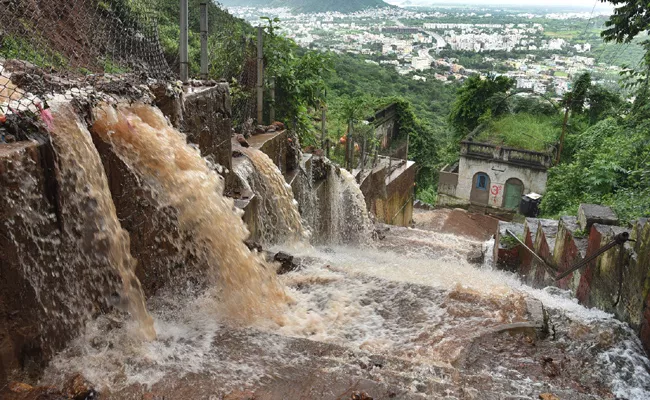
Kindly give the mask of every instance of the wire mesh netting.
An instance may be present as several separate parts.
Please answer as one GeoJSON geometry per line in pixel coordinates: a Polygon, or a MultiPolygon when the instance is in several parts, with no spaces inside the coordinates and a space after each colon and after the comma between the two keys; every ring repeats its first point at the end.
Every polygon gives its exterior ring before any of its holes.
{"type": "Polygon", "coordinates": [[[248,40],[244,48],[244,58],[241,72],[238,80],[232,82],[231,87],[233,118],[233,124],[237,131],[246,135],[251,134],[255,128],[252,123],[256,119],[257,111],[256,93],[257,81],[257,69],[256,46],[252,40],[248,40]]]}
{"type": "Polygon", "coordinates": [[[46,0],[0,0],[2,5],[3,23],[0,27],[0,115],[30,109],[34,111],[56,93],[69,98],[98,90],[113,92],[110,88],[117,78],[127,86],[171,77],[171,72],[159,42],[155,0],[73,0],[58,2],[46,0]]]}

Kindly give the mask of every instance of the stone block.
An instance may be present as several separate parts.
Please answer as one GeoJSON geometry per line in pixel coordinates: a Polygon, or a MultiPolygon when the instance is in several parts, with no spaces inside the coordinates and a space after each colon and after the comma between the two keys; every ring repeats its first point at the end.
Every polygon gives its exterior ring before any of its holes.
{"type": "MultiPolygon", "coordinates": [[[[563,272],[567,270],[585,257],[588,243],[586,236],[576,235],[580,230],[580,226],[576,217],[565,216],[560,218],[553,254],[553,260],[559,272],[563,272]]],[[[557,285],[564,289],[570,289],[574,294],[579,284],[581,271],[577,271],[557,282],[557,285]]]]}
{"type": "Polygon", "coordinates": [[[280,132],[266,133],[253,136],[248,139],[250,146],[263,152],[270,158],[284,175],[287,171],[287,157],[289,144],[287,135],[288,135],[287,131],[282,131],[280,132]]]}
{"type": "Polygon", "coordinates": [[[520,239],[524,237],[524,225],[522,224],[503,221],[499,221],[495,241],[495,250],[494,259],[497,266],[512,271],[519,271],[521,264],[521,254],[525,251],[518,242],[507,233],[508,230],[518,236],[520,239]]]}
{"type": "Polygon", "coordinates": [[[180,274],[189,269],[192,264],[188,262],[179,244],[189,239],[182,236],[177,227],[176,220],[177,215],[176,210],[171,207],[161,207],[157,202],[153,193],[148,190],[142,183],[141,177],[137,176],[114,152],[110,143],[106,143],[97,135],[92,133],[94,144],[100,155],[108,180],[109,187],[118,218],[122,226],[130,235],[130,248],[132,256],[137,260],[136,274],[147,297],[154,295],[157,291],[171,280],[176,274],[180,274]]]}
{"type": "Polygon", "coordinates": [[[57,235],[58,223],[52,212],[54,208],[50,199],[55,199],[54,192],[48,192],[49,182],[52,178],[45,160],[43,146],[31,141],[0,145],[0,236],[0,387],[4,386],[11,377],[12,373],[24,367],[23,372],[34,379],[46,357],[40,324],[45,316],[37,300],[35,290],[24,275],[24,268],[38,268],[39,254],[34,250],[31,258],[24,257],[23,251],[44,246],[50,251],[48,242],[38,243],[38,237],[52,237],[57,235]],[[40,217],[40,223],[32,225],[29,220],[29,215],[40,217]]]}
{"type": "MultiPolygon", "coordinates": [[[[203,90],[185,95],[183,110],[183,126],[182,130],[187,136],[188,142],[198,145],[202,156],[208,158],[222,166],[227,170],[231,170],[232,147],[231,142],[232,133],[231,112],[229,89],[227,84],[217,84],[219,85],[203,90]]],[[[226,179],[226,188],[232,183],[232,174],[224,174],[226,179]]]]}
{"type": "Polygon", "coordinates": [[[149,87],[154,97],[154,103],[163,113],[174,127],[178,129],[181,127],[183,116],[183,109],[182,88],[171,83],[158,83],[149,87]]]}
{"type": "Polygon", "coordinates": [[[591,204],[580,204],[578,211],[578,219],[581,229],[590,233],[591,227],[594,223],[605,225],[617,225],[619,221],[617,216],[611,208],[606,206],[591,204]]]}

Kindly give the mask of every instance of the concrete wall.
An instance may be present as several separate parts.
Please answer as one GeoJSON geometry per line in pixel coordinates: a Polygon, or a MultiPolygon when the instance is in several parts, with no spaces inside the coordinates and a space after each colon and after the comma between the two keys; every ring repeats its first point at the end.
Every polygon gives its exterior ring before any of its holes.
{"type": "MultiPolygon", "coordinates": [[[[650,353],[650,227],[647,219],[641,219],[628,227],[624,227],[594,223],[598,219],[596,215],[580,222],[576,217],[563,217],[558,221],[528,218],[524,225],[524,242],[550,264],[556,267],[561,274],[580,261],[595,253],[622,232],[628,232],[636,242],[628,242],[623,245],[617,245],[583,267],[559,281],[555,281],[555,276],[551,273],[522,248],[519,250],[520,258],[517,263],[510,263],[510,267],[520,274],[527,283],[537,287],[556,286],[571,291],[580,303],[588,307],[595,307],[613,314],[619,319],[626,322],[638,333],[646,352],[650,353]],[[590,225],[588,237],[584,233],[584,229],[590,225]]],[[[495,254],[500,258],[504,257],[498,250],[499,242],[495,243],[495,254]]],[[[496,259],[498,265],[509,261],[496,259]]]]}
{"type": "Polygon", "coordinates": [[[417,170],[415,162],[408,161],[388,175],[387,167],[378,167],[368,174],[364,178],[360,185],[361,190],[364,196],[368,210],[376,216],[378,222],[399,226],[410,226],[412,221],[413,213],[414,191],[414,187],[417,170]]]}
{"type": "MultiPolygon", "coordinates": [[[[198,145],[202,155],[221,165],[231,171],[232,148],[231,143],[232,132],[231,113],[231,104],[228,84],[219,84],[200,91],[186,94],[182,106],[183,112],[181,129],[187,136],[188,142],[198,145]]],[[[228,187],[232,179],[226,175],[226,183],[228,187]]],[[[175,112],[175,108],[169,107],[169,112],[175,112]]],[[[174,114],[165,114],[172,120],[174,114]]]]}
{"type": "Polygon", "coordinates": [[[547,178],[547,174],[545,170],[534,169],[507,163],[495,160],[488,160],[462,156],[460,159],[458,179],[458,183],[455,192],[455,197],[469,203],[472,189],[474,175],[480,172],[487,174],[490,180],[488,207],[501,208],[504,200],[505,185],[507,180],[513,178],[521,180],[524,186],[523,194],[534,192],[541,194],[545,193],[547,178]]]}

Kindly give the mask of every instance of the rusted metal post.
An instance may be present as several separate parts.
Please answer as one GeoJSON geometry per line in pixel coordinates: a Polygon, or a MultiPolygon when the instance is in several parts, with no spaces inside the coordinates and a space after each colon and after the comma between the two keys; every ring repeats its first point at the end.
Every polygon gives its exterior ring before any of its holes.
{"type": "Polygon", "coordinates": [[[264,80],[263,71],[263,27],[259,25],[257,32],[257,124],[263,124],[263,78],[264,80]]]}
{"type": "Polygon", "coordinates": [[[200,73],[201,79],[206,80],[208,79],[208,7],[207,2],[200,2],[200,27],[201,49],[201,58],[200,73]]]}

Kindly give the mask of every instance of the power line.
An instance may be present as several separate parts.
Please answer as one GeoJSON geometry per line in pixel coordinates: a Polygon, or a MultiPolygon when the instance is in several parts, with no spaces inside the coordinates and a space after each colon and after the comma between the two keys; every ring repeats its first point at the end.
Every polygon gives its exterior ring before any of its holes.
{"type": "Polygon", "coordinates": [[[582,34],[581,36],[584,37],[590,24],[592,20],[596,5],[597,5],[599,0],[596,0],[592,8],[590,16],[586,24],[582,34]]]}

